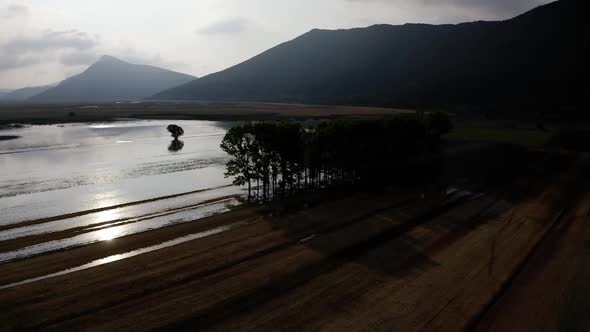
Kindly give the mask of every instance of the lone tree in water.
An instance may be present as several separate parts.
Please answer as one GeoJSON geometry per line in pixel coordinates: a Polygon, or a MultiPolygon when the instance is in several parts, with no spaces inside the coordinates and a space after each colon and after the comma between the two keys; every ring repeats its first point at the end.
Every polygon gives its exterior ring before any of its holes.
{"type": "Polygon", "coordinates": [[[167,129],[171,134],[172,137],[176,140],[178,140],[179,137],[184,135],[184,130],[180,127],[174,124],[172,124],[168,126],[167,129]]]}

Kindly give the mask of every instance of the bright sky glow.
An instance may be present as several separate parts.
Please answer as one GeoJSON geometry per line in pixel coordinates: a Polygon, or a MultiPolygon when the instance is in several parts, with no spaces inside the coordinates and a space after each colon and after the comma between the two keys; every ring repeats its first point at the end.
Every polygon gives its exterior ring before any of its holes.
{"type": "Polygon", "coordinates": [[[273,46],[296,37],[314,28],[334,29],[370,26],[374,24],[401,24],[409,22],[440,23],[456,23],[465,21],[506,19],[550,0],[287,0],[83,0],[0,0],[0,89],[56,83],[82,71],[102,54],[109,54],[131,62],[154,65],[199,76],[218,71],[241,62],[273,46]]]}

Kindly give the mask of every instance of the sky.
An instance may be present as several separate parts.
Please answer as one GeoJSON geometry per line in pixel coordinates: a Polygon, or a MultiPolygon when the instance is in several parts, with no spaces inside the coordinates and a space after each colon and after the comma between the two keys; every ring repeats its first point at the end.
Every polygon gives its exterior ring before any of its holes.
{"type": "Polygon", "coordinates": [[[0,90],[57,83],[66,78],[81,72],[105,53],[133,63],[153,65],[201,77],[237,64],[281,43],[292,39],[315,28],[326,29],[342,29],[382,24],[427,23],[437,24],[456,23],[479,20],[505,20],[551,0],[166,0],[0,0],[0,90]]]}

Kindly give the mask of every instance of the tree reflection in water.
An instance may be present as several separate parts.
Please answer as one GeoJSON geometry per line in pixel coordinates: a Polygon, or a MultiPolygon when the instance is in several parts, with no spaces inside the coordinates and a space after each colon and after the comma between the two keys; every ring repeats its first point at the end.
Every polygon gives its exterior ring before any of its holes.
{"type": "Polygon", "coordinates": [[[169,151],[173,152],[177,152],[183,149],[184,145],[184,142],[180,140],[174,139],[176,140],[172,140],[168,148],[169,151]]]}

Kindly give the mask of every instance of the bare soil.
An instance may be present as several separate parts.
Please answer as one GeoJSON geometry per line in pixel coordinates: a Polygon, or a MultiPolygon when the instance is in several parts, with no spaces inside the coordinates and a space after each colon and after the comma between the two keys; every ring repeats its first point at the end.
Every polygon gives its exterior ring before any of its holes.
{"type": "Polygon", "coordinates": [[[536,164],[526,165],[531,170],[481,192],[422,193],[409,190],[374,193],[353,193],[278,215],[257,207],[246,208],[202,220],[15,262],[0,265],[0,286],[48,274],[110,255],[126,252],[217,227],[243,221],[243,225],[219,234],[86,270],[0,290],[0,318],[2,330],[99,330],[104,331],[157,329],[274,331],[278,330],[381,331],[540,330],[583,330],[588,328],[589,289],[590,197],[589,186],[590,156],[575,155],[573,163],[565,165],[557,172],[543,172],[545,166],[536,164]]]}

